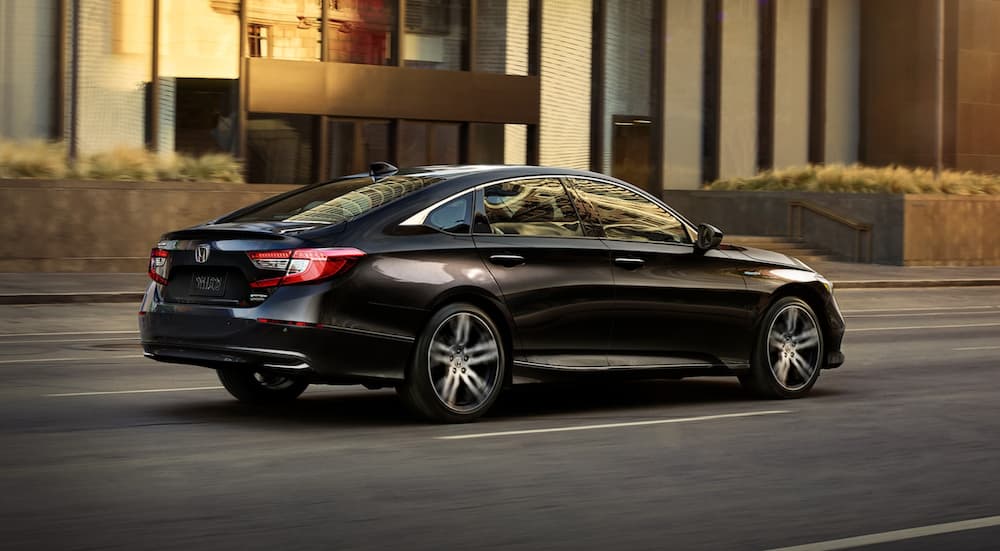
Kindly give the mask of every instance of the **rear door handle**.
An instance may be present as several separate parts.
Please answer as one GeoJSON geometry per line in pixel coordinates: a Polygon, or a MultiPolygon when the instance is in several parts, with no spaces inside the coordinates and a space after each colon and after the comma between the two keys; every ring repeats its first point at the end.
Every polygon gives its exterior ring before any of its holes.
{"type": "Polygon", "coordinates": [[[525,260],[522,256],[509,254],[498,254],[489,256],[491,263],[507,267],[512,267],[524,264],[525,260]]]}
{"type": "Polygon", "coordinates": [[[614,264],[623,268],[631,270],[637,269],[641,267],[645,264],[645,260],[638,258],[624,257],[614,258],[614,264]]]}

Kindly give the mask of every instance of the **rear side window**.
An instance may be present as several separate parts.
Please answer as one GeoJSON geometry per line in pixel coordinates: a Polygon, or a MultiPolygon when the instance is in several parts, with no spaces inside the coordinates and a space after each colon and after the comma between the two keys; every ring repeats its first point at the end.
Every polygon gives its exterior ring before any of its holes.
{"type": "Polygon", "coordinates": [[[545,178],[543,179],[527,179],[495,184],[484,189],[484,210],[492,233],[499,235],[543,236],[562,237],[583,236],[580,221],[565,189],[559,179],[545,178]]]}
{"type": "Polygon", "coordinates": [[[633,241],[678,243],[691,243],[691,238],[682,222],[660,206],[646,198],[627,189],[611,184],[582,179],[573,179],[573,187],[601,221],[606,237],[610,239],[633,241]]]}
{"type": "Polygon", "coordinates": [[[470,229],[470,217],[473,193],[468,193],[436,208],[429,213],[423,224],[448,233],[467,234],[470,229]]]}
{"type": "Polygon", "coordinates": [[[313,222],[334,224],[350,220],[367,212],[442,180],[438,177],[390,176],[373,183],[370,178],[364,177],[345,179],[314,186],[284,198],[274,203],[249,211],[226,221],[231,222],[266,222],[270,221],[313,222]]]}

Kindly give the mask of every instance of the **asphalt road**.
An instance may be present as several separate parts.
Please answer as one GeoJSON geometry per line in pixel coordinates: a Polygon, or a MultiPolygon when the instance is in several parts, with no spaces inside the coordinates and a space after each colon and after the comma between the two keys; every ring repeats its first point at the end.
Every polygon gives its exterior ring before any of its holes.
{"type": "Polygon", "coordinates": [[[525,387],[503,395],[496,411],[479,423],[455,427],[413,423],[390,391],[319,387],[308,391],[295,405],[273,409],[249,409],[231,400],[208,369],[160,364],[139,357],[132,305],[0,306],[0,549],[443,549],[460,548],[559,549],[767,549],[877,534],[866,549],[997,549],[999,544],[1000,503],[1000,287],[987,288],[840,291],[837,296],[849,319],[845,367],[823,373],[811,398],[794,401],[758,401],[746,398],[733,379],[701,379],[667,382],[525,387]],[[967,525],[931,528],[928,536],[911,529],[985,518],[967,525]]]}

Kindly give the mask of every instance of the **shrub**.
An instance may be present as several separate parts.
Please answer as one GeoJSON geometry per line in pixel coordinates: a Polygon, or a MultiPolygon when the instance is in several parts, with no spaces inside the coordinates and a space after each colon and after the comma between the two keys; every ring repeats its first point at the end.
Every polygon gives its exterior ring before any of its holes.
{"type": "Polygon", "coordinates": [[[832,164],[828,165],[811,165],[769,170],[750,177],[718,180],[708,185],[708,189],[721,190],[778,191],[790,190],[803,191],[862,193],[898,193],[907,194],[930,193],[965,195],[1000,194],[1000,176],[963,171],[945,170],[936,178],[932,170],[923,168],[909,168],[897,166],[873,167],[855,164],[849,165],[832,164]]]}
{"type": "Polygon", "coordinates": [[[113,180],[217,182],[243,182],[242,165],[229,154],[213,153],[195,157],[181,154],[157,154],[141,148],[118,148],[105,152],[82,156],[73,165],[68,162],[64,144],[39,141],[19,142],[0,140],[0,178],[37,178],[56,179],[67,178],[113,180]]]}
{"type": "Polygon", "coordinates": [[[68,173],[66,162],[66,150],[62,144],[39,141],[16,142],[0,140],[0,178],[49,178],[56,179],[65,177],[68,173]]]}

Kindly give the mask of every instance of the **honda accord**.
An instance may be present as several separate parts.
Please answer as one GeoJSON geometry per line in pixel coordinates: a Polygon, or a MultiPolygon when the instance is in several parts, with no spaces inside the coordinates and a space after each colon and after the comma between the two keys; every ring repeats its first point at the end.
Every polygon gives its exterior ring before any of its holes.
{"type": "Polygon", "coordinates": [[[311,384],[362,384],[369,388],[394,387],[404,402],[421,417],[440,422],[469,422],[489,410],[504,388],[516,383],[602,375],[657,379],[734,374],[751,393],[768,398],[798,398],[810,392],[822,369],[841,366],[844,323],[828,280],[798,260],[777,253],[722,243],[723,233],[709,224],[694,225],[654,195],[617,179],[585,171],[524,166],[459,166],[398,169],[386,163],[375,163],[368,173],[303,187],[250,206],[201,225],[167,233],[150,253],[148,287],[139,312],[142,346],[149,359],[215,368],[224,387],[239,401],[269,403],[295,399],[311,384]]]}

